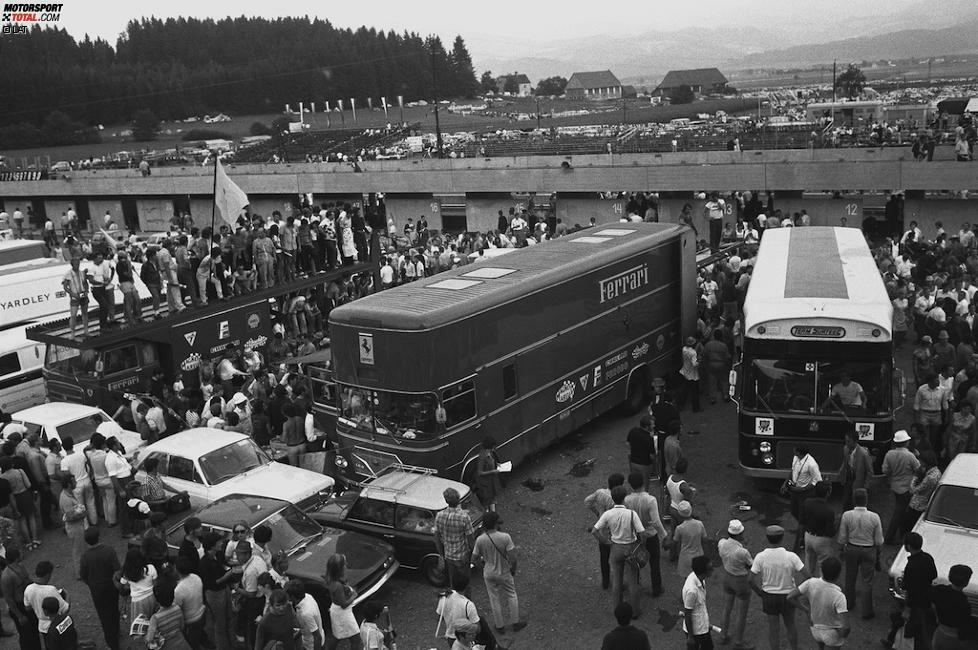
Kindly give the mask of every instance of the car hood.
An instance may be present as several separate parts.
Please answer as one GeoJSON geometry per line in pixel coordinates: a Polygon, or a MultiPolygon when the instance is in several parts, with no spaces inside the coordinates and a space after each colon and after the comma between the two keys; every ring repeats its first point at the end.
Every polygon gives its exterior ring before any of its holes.
{"type": "Polygon", "coordinates": [[[213,487],[222,494],[253,494],[282,500],[297,504],[304,499],[321,491],[330,491],[335,483],[331,477],[311,471],[278,462],[271,463],[248,471],[226,480],[213,487]]]}
{"type": "MultiPolygon", "coordinates": [[[[956,564],[972,565],[978,550],[978,531],[939,524],[920,519],[913,530],[922,536],[924,550],[934,558],[938,576],[938,582],[947,582],[947,577],[950,567],[956,564]]],[[[891,566],[890,576],[894,578],[901,577],[905,568],[908,555],[905,549],[901,548],[891,566]]],[[[972,584],[978,584],[978,576],[975,577],[972,584]]]]}
{"type": "Polygon", "coordinates": [[[393,560],[394,552],[393,548],[385,542],[358,533],[325,527],[321,537],[290,556],[288,574],[292,577],[322,583],[327,561],[333,554],[342,553],[347,557],[347,578],[349,583],[361,592],[380,576],[393,560]]]}

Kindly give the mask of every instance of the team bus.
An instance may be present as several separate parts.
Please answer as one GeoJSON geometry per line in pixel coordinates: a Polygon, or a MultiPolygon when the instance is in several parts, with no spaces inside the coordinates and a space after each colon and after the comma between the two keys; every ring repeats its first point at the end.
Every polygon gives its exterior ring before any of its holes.
{"type": "Polygon", "coordinates": [[[903,377],[894,369],[891,330],[892,307],[880,275],[861,231],[849,228],[809,227],[765,231],[745,301],[743,354],[739,368],[732,373],[731,391],[739,387],[739,462],[746,475],[762,478],[784,478],[790,474],[794,446],[804,441],[825,475],[835,477],[843,463],[843,441],[846,431],[857,431],[860,442],[872,452],[878,471],[885,445],[892,439],[894,411],[903,405],[903,377]]]}
{"type": "Polygon", "coordinates": [[[482,440],[494,437],[501,458],[516,463],[621,403],[634,412],[645,406],[652,377],[679,368],[682,339],[695,328],[695,243],[690,229],[670,224],[630,223],[596,227],[375,294],[334,309],[330,316],[332,363],[328,380],[321,372],[314,395],[336,395],[336,463],[340,476],[354,480],[373,475],[395,462],[430,468],[450,477],[471,480],[482,440]]]}

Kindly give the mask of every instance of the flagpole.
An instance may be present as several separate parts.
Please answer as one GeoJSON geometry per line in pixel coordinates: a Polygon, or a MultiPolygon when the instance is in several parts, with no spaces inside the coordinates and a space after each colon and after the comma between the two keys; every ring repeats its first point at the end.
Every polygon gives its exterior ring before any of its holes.
{"type": "Polygon", "coordinates": [[[216,195],[218,175],[218,170],[219,158],[215,155],[213,187],[212,212],[211,228],[213,242],[213,230],[215,225],[216,205],[216,195]]]}
{"type": "MultiPolygon", "coordinates": [[[[213,189],[212,211],[211,230],[211,241],[209,242],[207,255],[210,255],[210,251],[213,247],[216,209],[216,195],[218,175],[219,153],[215,152],[214,174],[213,189]]],[[[214,261],[212,257],[209,272],[212,279],[214,275],[214,261]]],[[[201,297],[206,302],[206,295],[201,297]]]]}

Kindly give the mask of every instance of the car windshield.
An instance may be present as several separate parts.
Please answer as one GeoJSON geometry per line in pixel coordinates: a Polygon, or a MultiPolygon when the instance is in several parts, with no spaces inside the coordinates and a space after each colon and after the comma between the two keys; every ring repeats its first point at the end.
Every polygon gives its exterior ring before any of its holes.
{"type": "Polygon", "coordinates": [[[773,413],[842,414],[855,414],[880,415],[888,413],[890,397],[889,384],[889,367],[887,363],[851,361],[821,361],[754,359],[748,367],[744,395],[745,407],[773,413]]]}
{"type": "Polygon", "coordinates": [[[49,344],[46,353],[46,368],[51,371],[72,376],[81,375],[94,376],[96,370],[97,354],[93,349],[80,350],[73,348],[49,344]]]}
{"type": "Polygon", "coordinates": [[[199,461],[202,472],[208,484],[215,485],[257,467],[273,462],[271,458],[250,439],[242,439],[206,454],[201,457],[199,461]]]}
{"type": "Polygon", "coordinates": [[[56,426],[58,437],[63,440],[69,436],[74,440],[75,444],[88,441],[94,433],[99,425],[103,423],[112,421],[107,415],[101,412],[97,412],[56,426]]]}
{"type": "Polygon", "coordinates": [[[939,486],[935,492],[925,515],[925,520],[934,523],[955,526],[974,530],[978,530],[978,490],[968,487],[944,484],[939,486]]]}
{"type": "Polygon", "coordinates": [[[437,404],[435,396],[429,393],[404,393],[388,391],[378,391],[343,385],[341,389],[341,417],[344,424],[366,432],[406,439],[431,438],[437,433],[435,413],[437,404]]]}
{"type": "Polygon", "coordinates": [[[308,516],[294,506],[290,505],[275,513],[262,523],[272,529],[272,537],[268,545],[273,554],[280,551],[287,553],[314,537],[322,532],[322,527],[308,516]]]}

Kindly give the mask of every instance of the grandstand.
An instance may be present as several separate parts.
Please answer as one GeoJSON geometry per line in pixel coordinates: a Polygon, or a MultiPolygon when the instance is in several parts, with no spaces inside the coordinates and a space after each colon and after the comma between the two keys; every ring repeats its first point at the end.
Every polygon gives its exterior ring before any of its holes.
{"type": "Polygon", "coordinates": [[[281,143],[270,140],[254,146],[237,150],[234,162],[243,163],[264,163],[276,161],[287,162],[303,162],[310,158],[325,161],[341,161],[345,159],[355,160],[362,151],[368,152],[365,158],[371,158],[375,150],[385,150],[406,137],[410,132],[410,128],[396,128],[389,131],[382,129],[372,129],[362,130],[356,129],[313,131],[291,134],[281,143]]]}

